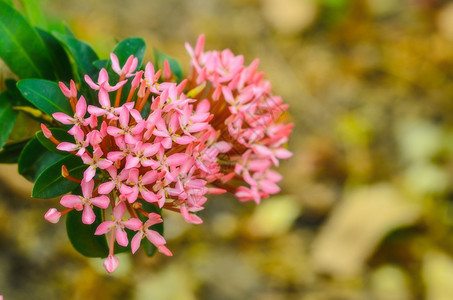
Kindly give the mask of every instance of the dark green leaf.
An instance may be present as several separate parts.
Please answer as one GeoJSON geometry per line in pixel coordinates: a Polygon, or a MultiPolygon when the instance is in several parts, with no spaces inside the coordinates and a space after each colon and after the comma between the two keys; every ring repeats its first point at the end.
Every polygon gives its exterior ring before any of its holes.
{"type": "MultiPolygon", "coordinates": [[[[45,137],[42,131],[40,131],[36,133],[36,137],[41,144],[48,150],[54,153],[65,156],[68,155],[68,152],[62,151],[56,149],[56,145],[51,141],[45,137]]],[[[66,130],[59,128],[49,128],[49,129],[52,133],[53,137],[55,137],[58,141],[62,142],[66,142],[75,143],[74,138],[74,137],[69,134],[68,134],[67,130],[66,130]]]]}
{"type": "Polygon", "coordinates": [[[57,75],[59,80],[62,81],[69,82],[73,77],[71,65],[67,54],[59,42],[52,35],[45,31],[38,28],[36,28],[38,32],[45,44],[50,54],[54,69],[57,75]]]}
{"type": "Polygon", "coordinates": [[[177,77],[179,83],[183,78],[183,72],[181,67],[178,61],[171,57],[165,54],[154,49],[155,64],[159,69],[163,69],[164,63],[166,59],[169,63],[170,68],[173,74],[177,77]]]}
{"type": "Polygon", "coordinates": [[[101,212],[101,208],[93,207],[94,212],[96,216],[96,219],[93,224],[88,225],[82,223],[82,211],[73,210],[67,214],[66,223],[67,234],[74,248],[83,255],[89,257],[105,257],[108,255],[109,249],[104,235],[94,235],[95,230],[102,221],[101,212]]]}
{"type": "Polygon", "coordinates": [[[108,63],[108,60],[97,60],[93,62],[93,64],[99,71],[103,68],[106,68],[108,63]]]}
{"type": "MultiPolygon", "coordinates": [[[[63,46],[70,54],[73,58],[77,67],[77,71],[79,78],[79,82],[82,82],[82,78],[86,73],[90,76],[94,75],[98,72],[93,63],[94,61],[98,60],[98,56],[94,51],[88,44],[73,37],[56,32],[51,33],[61,42],[63,46]]],[[[93,80],[97,80],[97,78],[93,78],[93,80]]]]}
{"type": "Polygon", "coordinates": [[[11,132],[15,121],[17,116],[17,112],[12,109],[12,105],[8,98],[7,92],[2,92],[0,95],[0,150],[4,146],[11,132]]]}
{"type": "Polygon", "coordinates": [[[77,178],[82,178],[84,172],[87,167],[78,156],[69,155],[62,158],[44,170],[38,177],[35,182],[32,192],[32,197],[41,198],[53,198],[67,193],[76,188],[80,184],[66,179],[62,176],[61,171],[62,165],[66,166],[71,176],[77,178]]]}
{"type": "Polygon", "coordinates": [[[28,142],[30,140],[24,140],[26,141],[15,142],[17,143],[6,144],[0,152],[0,163],[17,163],[21,152],[22,150],[28,142]]]}
{"type": "Polygon", "coordinates": [[[46,150],[39,142],[37,138],[33,138],[24,146],[22,151],[18,159],[18,169],[19,173],[30,181],[34,182],[40,173],[50,165],[62,157],[58,155],[53,153],[46,150]]]}
{"type": "Polygon", "coordinates": [[[54,79],[50,57],[44,44],[37,33],[18,12],[6,3],[0,0],[0,55],[13,72],[21,78],[35,77],[40,78],[54,79]]]}
{"type": "Polygon", "coordinates": [[[37,79],[25,79],[18,82],[17,86],[20,91],[25,98],[45,113],[51,115],[56,112],[61,112],[65,113],[69,115],[73,115],[72,109],[68,99],[64,96],[59,87],[57,83],[45,80],[37,79]]]}
{"type": "Polygon", "coordinates": [[[6,78],[5,83],[7,89],[6,91],[8,94],[9,99],[13,106],[26,106],[35,107],[35,106],[25,99],[17,87],[17,81],[13,79],[7,79],[6,78]]]}

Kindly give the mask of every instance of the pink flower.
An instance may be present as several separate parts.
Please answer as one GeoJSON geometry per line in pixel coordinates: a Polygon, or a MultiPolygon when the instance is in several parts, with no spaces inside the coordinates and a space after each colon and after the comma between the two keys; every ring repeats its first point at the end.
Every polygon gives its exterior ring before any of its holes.
{"type": "Polygon", "coordinates": [[[139,219],[135,218],[131,218],[127,220],[123,221],[122,218],[126,210],[126,206],[123,202],[119,202],[113,210],[113,214],[114,220],[112,221],[105,221],[100,224],[95,231],[95,235],[100,235],[105,234],[110,231],[114,230],[117,243],[122,246],[126,247],[129,243],[126,231],[123,229],[126,228],[136,231],[140,229],[142,225],[142,223],[139,219]]]}
{"type": "Polygon", "coordinates": [[[133,55],[129,56],[129,57],[123,67],[123,68],[120,67],[119,62],[117,57],[114,53],[110,53],[110,57],[112,64],[112,68],[115,72],[116,73],[121,76],[127,77],[133,73],[137,67],[138,61],[133,55]]]}
{"type": "Polygon", "coordinates": [[[139,169],[134,168],[129,170],[129,177],[127,182],[131,187],[131,193],[125,195],[129,203],[135,202],[139,194],[142,196],[145,201],[152,203],[157,202],[160,197],[149,190],[146,186],[154,183],[157,179],[157,172],[153,170],[154,171],[149,171],[142,175],[139,175],[139,169]]]}
{"type": "Polygon", "coordinates": [[[110,273],[114,272],[117,268],[119,264],[119,261],[117,257],[111,254],[110,253],[103,263],[104,267],[108,273],[110,273]]]}
{"type": "Polygon", "coordinates": [[[53,118],[60,122],[61,123],[67,125],[73,124],[75,126],[84,126],[88,125],[88,121],[84,119],[84,117],[86,113],[87,106],[85,98],[82,95],[76,105],[76,109],[75,113],[73,117],[71,117],[63,113],[59,112],[52,114],[53,118]]]}
{"type": "Polygon", "coordinates": [[[45,217],[46,220],[52,223],[58,223],[59,220],[61,216],[61,213],[56,210],[55,208],[51,208],[46,212],[45,217]]]}
{"type": "Polygon", "coordinates": [[[123,169],[118,175],[117,173],[118,169],[113,166],[109,166],[106,170],[109,174],[111,180],[100,184],[98,188],[98,192],[105,195],[110,193],[115,187],[120,193],[120,195],[126,195],[132,192],[131,188],[125,184],[125,182],[129,176],[129,169],[123,169]]]}
{"type": "Polygon", "coordinates": [[[94,83],[88,75],[85,75],[84,79],[91,88],[95,90],[103,90],[107,92],[111,92],[117,90],[127,82],[127,80],[122,81],[113,86],[110,86],[109,81],[108,83],[109,77],[107,71],[103,68],[102,68],[99,74],[98,80],[98,84],[94,83]]]}
{"type": "Polygon", "coordinates": [[[77,90],[75,84],[76,83],[72,80],[70,80],[70,88],[66,87],[66,86],[63,82],[59,82],[59,86],[63,94],[68,98],[76,98],[77,96],[77,90]]]}
{"type": "Polygon", "coordinates": [[[156,224],[162,223],[163,221],[160,215],[155,213],[150,213],[147,220],[141,229],[139,229],[132,239],[131,242],[131,247],[132,253],[135,253],[138,249],[140,247],[141,241],[145,236],[151,243],[155,245],[158,251],[168,256],[172,256],[173,255],[169,249],[165,246],[166,242],[164,238],[161,234],[155,231],[148,228],[156,224]]]}
{"type": "Polygon", "coordinates": [[[107,127],[108,134],[116,138],[119,137],[124,137],[126,143],[134,145],[142,139],[140,135],[145,127],[145,123],[142,118],[140,114],[137,110],[133,109],[129,110],[126,105],[120,112],[119,119],[120,127],[112,126],[107,127]],[[130,114],[133,117],[135,125],[130,124],[130,114]]]}
{"type": "Polygon", "coordinates": [[[83,181],[87,182],[94,178],[96,174],[96,169],[98,168],[102,169],[106,169],[112,165],[112,161],[108,160],[109,159],[102,158],[103,153],[101,149],[102,148],[96,148],[94,152],[93,151],[93,156],[91,157],[87,154],[83,154],[81,157],[84,163],[90,166],[85,170],[83,177],[83,181]]]}
{"type": "Polygon", "coordinates": [[[94,181],[90,180],[92,181],[84,182],[83,180],[81,184],[83,197],[75,195],[64,195],[60,201],[60,204],[66,207],[70,208],[74,208],[79,211],[83,209],[82,220],[83,224],[92,224],[96,217],[93,211],[92,206],[93,205],[104,209],[108,207],[110,202],[109,198],[105,196],[100,196],[92,198],[92,194],[94,186],[94,181]]]}

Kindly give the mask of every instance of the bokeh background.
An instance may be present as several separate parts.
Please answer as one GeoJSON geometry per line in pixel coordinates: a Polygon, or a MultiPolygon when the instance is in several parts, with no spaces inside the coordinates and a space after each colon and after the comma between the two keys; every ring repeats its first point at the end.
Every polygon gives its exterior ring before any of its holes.
{"type": "Polygon", "coordinates": [[[40,2],[45,15],[54,20],[63,20],[78,38],[89,42],[101,57],[106,57],[117,41],[130,36],[142,36],[148,44],[147,59],[151,60],[153,47],[178,59],[187,71],[190,62],[183,42],[194,43],[200,33],[206,34],[206,49],[231,49],[238,54],[244,54],[248,63],[259,56],[261,69],[272,82],[275,94],[280,94],[291,107],[289,111],[295,126],[289,147],[295,155],[278,169],[284,176],[281,193],[264,201],[258,206],[252,203],[241,204],[231,196],[212,197],[201,214],[206,223],[198,226],[187,225],[178,214],[165,213],[165,235],[174,257],[155,256],[150,259],[140,252],[135,256],[120,254],[120,267],[113,275],[107,275],[100,259],[85,259],[72,248],[66,236],[64,223],[50,224],[42,218],[45,211],[59,200],[29,199],[31,184],[18,176],[14,165],[2,165],[0,171],[0,293],[7,299],[253,299],[264,300],[297,299],[396,299],[453,299],[453,2],[440,0],[159,0],[152,1],[86,0],[48,0],[40,2]]]}

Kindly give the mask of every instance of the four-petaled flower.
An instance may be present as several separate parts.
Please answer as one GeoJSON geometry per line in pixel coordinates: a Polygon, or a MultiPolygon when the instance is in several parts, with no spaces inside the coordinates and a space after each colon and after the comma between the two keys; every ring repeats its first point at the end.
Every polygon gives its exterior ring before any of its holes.
{"type": "Polygon", "coordinates": [[[107,196],[103,195],[102,196],[92,197],[94,185],[94,180],[87,181],[89,182],[83,181],[81,183],[82,192],[83,196],[73,195],[66,195],[61,198],[60,203],[63,207],[73,208],[77,210],[83,210],[82,217],[82,222],[85,224],[92,224],[95,220],[96,217],[93,211],[92,205],[105,209],[109,206],[110,200],[107,196]]]}

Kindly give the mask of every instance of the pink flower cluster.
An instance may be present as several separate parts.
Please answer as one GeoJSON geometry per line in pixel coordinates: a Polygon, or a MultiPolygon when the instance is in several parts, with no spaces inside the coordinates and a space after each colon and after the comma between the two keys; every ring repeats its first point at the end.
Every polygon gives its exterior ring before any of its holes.
{"type": "Polygon", "coordinates": [[[228,49],[221,52],[203,52],[204,36],[200,36],[195,49],[187,45],[187,49],[192,58],[191,76],[176,84],[166,61],[163,72],[155,69],[151,63],[147,63],[144,70],[137,69],[137,58],[131,56],[122,67],[114,53],[110,57],[113,71],[120,76],[114,86],[109,83],[108,71],[101,69],[96,83],[86,75],[85,82],[97,93],[97,105],[88,105],[83,95],[79,97],[75,84],[71,81],[69,87],[60,82],[60,89],[69,100],[74,112],[72,116],[61,113],[53,114],[54,120],[71,127],[68,131],[74,138],[74,142],[59,142],[46,126],[42,125],[44,135],[57,145],[57,149],[75,154],[87,166],[82,179],[73,178],[63,167],[63,174],[66,178],[80,183],[83,195],[64,195],[59,203],[68,209],[61,212],[52,207],[44,216],[49,222],[57,223],[61,215],[73,210],[82,211],[82,223],[91,224],[96,220],[93,205],[111,213],[112,220],[102,222],[97,228],[95,235],[110,234],[109,243],[110,252],[104,263],[107,272],[113,272],[119,264],[114,252],[114,242],[124,247],[129,244],[125,228],[136,232],[130,242],[132,253],[136,252],[143,238],[147,238],[163,254],[171,256],[165,240],[157,231],[151,230],[150,226],[163,222],[160,215],[143,209],[144,201],[162,208],[179,212],[188,223],[199,224],[203,222],[196,213],[203,209],[207,194],[233,193],[242,201],[254,200],[258,204],[261,198],[277,193],[280,189],[276,184],[282,177],[270,168],[292,154],[284,148],[293,125],[283,121],[282,112],[287,108],[279,97],[270,94],[271,85],[257,69],[258,64],[256,60],[249,66],[244,66],[242,56],[234,56],[228,49]],[[123,89],[129,93],[122,98],[123,89]]]}
{"type": "Polygon", "coordinates": [[[257,70],[259,62],[257,58],[248,67],[243,64],[244,59],[242,55],[236,56],[229,50],[203,52],[204,44],[204,36],[201,34],[194,49],[187,43],[186,48],[192,59],[192,70],[189,78],[191,83],[197,85],[206,87],[202,95],[208,95],[211,105],[211,112],[215,117],[212,124],[214,128],[221,131],[220,140],[228,141],[232,146],[232,150],[228,152],[230,161],[234,167],[233,171],[225,175],[224,180],[236,178],[242,183],[235,187],[234,193],[239,200],[260,202],[261,198],[278,193],[280,190],[276,183],[282,179],[280,174],[269,168],[279,165],[279,159],[287,159],[293,154],[283,147],[287,142],[294,124],[283,122],[283,112],[288,109],[288,104],[283,104],[282,97],[271,95],[271,83],[263,78],[263,73],[257,70]]]}

